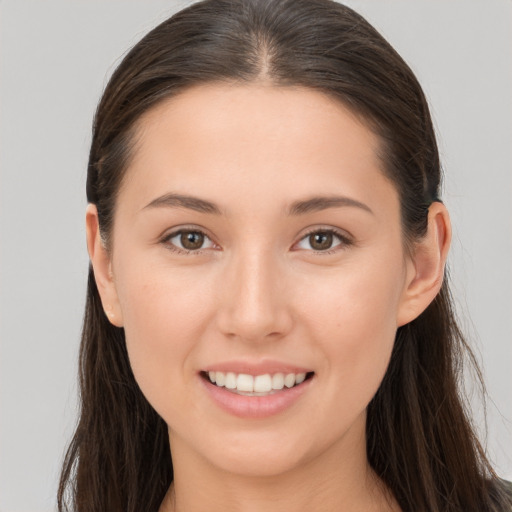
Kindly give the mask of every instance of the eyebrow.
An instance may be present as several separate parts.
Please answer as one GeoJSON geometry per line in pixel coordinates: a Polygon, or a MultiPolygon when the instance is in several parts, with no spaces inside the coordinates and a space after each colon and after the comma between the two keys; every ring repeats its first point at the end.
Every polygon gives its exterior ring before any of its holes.
{"type": "MultiPolygon", "coordinates": [[[[319,196],[304,200],[295,201],[288,209],[287,214],[293,216],[302,215],[307,213],[316,212],[331,208],[342,207],[356,207],[373,214],[373,212],[366,204],[351,198],[343,196],[319,196]]],[[[220,215],[222,210],[215,204],[209,201],[192,196],[173,193],[169,193],[158,197],[153,200],[142,209],[163,207],[172,208],[184,208],[193,210],[202,213],[220,215]]]]}
{"type": "Polygon", "coordinates": [[[374,213],[369,206],[361,202],[351,198],[343,196],[329,196],[325,197],[315,197],[308,199],[294,202],[290,207],[288,213],[290,215],[300,215],[308,213],[321,211],[329,208],[342,207],[354,207],[359,208],[372,214],[374,213]]]}
{"type": "Polygon", "coordinates": [[[172,193],[169,193],[156,198],[143,208],[144,209],[162,207],[174,208],[179,207],[194,210],[203,213],[220,215],[221,212],[218,206],[211,202],[206,200],[191,196],[172,193]]]}

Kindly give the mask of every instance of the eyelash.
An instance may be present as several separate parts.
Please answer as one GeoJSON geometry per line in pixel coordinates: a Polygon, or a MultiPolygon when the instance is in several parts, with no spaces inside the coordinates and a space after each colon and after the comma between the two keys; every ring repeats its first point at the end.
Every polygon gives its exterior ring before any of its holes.
{"type": "Polygon", "coordinates": [[[338,239],[340,243],[329,249],[325,250],[316,250],[312,249],[313,252],[318,255],[328,255],[336,253],[345,248],[350,247],[354,243],[352,239],[348,237],[345,233],[333,228],[314,228],[307,232],[300,238],[299,243],[314,234],[328,234],[332,235],[338,239]]]}
{"type": "Polygon", "coordinates": [[[194,250],[190,250],[178,247],[170,242],[171,239],[184,233],[196,233],[202,235],[205,239],[209,240],[212,244],[216,244],[203,230],[196,228],[180,228],[180,229],[167,234],[162,238],[160,242],[166,246],[166,248],[173,252],[180,254],[187,255],[198,255],[203,253],[205,249],[201,248],[194,250]]]}
{"type": "MultiPolygon", "coordinates": [[[[327,255],[332,254],[351,246],[354,242],[345,234],[333,228],[314,228],[304,234],[294,246],[306,239],[314,234],[328,234],[338,239],[340,243],[339,243],[330,249],[324,250],[319,250],[311,249],[312,252],[319,255],[327,255]]],[[[199,255],[203,253],[205,249],[201,248],[194,250],[185,249],[178,247],[170,242],[171,239],[184,233],[196,233],[201,235],[215,245],[215,243],[203,230],[195,228],[182,228],[165,235],[160,242],[165,245],[170,251],[186,255],[199,255]]]]}

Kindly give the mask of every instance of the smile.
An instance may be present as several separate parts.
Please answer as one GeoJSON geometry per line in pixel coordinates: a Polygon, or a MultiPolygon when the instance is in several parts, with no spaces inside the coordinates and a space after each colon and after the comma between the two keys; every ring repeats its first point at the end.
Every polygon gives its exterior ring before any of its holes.
{"type": "Polygon", "coordinates": [[[204,376],[213,384],[220,388],[224,388],[236,394],[247,396],[264,396],[271,395],[286,388],[289,389],[299,385],[312,375],[312,372],[308,373],[285,373],[265,374],[253,376],[248,374],[241,373],[214,371],[209,371],[208,373],[204,372],[204,376]]]}

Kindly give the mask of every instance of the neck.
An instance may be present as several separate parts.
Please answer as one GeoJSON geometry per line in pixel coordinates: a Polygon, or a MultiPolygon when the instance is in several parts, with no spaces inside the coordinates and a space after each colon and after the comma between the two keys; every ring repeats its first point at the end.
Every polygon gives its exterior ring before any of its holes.
{"type": "Polygon", "coordinates": [[[353,435],[339,446],[330,446],[323,454],[305,462],[300,466],[279,474],[265,475],[245,475],[235,474],[212,465],[199,454],[195,453],[181,440],[171,436],[171,446],[173,457],[174,479],[159,512],[188,512],[196,510],[208,510],[212,512],[275,512],[285,510],[297,512],[310,512],[311,510],[357,512],[396,512],[400,510],[391,494],[369,466],[366,456],[364,433],[356,440],[353,435]]]}

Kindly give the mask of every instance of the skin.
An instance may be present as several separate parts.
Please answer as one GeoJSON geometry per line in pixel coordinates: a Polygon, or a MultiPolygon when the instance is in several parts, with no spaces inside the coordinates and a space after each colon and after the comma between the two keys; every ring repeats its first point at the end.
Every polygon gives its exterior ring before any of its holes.
{"type": "Polygon", "coordinates": [[[131,364],[140,389],[168,424],[175,479],[160,511],[220,510],[245,512],[267,510],[371,511],[400,510],[367,463],[365,443],[366,407],[380,385],[392,351],[396,329],[421,314],[440,289],[450,237],[450,222],[444,205],[434,202],[429,211],[429,233],[415,245],[413,253],[405,250],[397,191],[382,171],[376,154],[380,141],[363,123],[342,105],[318,92],[300,88],[280,88],[261,83],[248,85],[213,84],[195,87],[157,106],[139,120],[136,147],[117,200],[110,250],[106,250],[100,239],[95,205],[87,207],[88,247],[105,311],[113,324],[124,327],[131,364]],[[205,367],[232,360],[255,362],[275,360],[309,369],[315,373],[306,391],[290,407],[267,418],[239,418],[221,409],[205,391],[199,372],[205,367]],[[215,203],[220,213],[199,212],[184,206],[146,206],[167,193],[191,196],[215,203]],[[298,201],[337,195],[359,202],[365,207],[343,204],[290,216],[289,208],[298,201]],[[186,253],[172,245],[180,240],[168,236],[180,228],[203,231],[208,237],[200,250],[186,253]],[[308,235],[312,231],[338,230],[330,249],[315,250],[308,235]]]}

